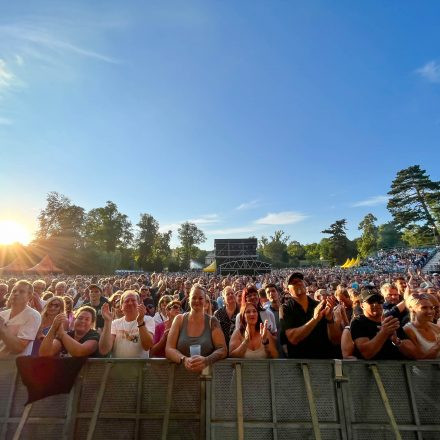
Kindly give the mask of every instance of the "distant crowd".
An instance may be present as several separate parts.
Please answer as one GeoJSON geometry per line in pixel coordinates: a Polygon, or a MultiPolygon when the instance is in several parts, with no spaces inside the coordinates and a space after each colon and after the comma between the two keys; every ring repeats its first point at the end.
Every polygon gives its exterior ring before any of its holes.
{"type": "Polygon", "coordinates": [[[247,358],[431,359],[440,358],[440,274],[425,275],[420,269],[426,261],[422,252],[408,264],[407,254],[396,251],[383,253],[376,258],[388,262],[369,274],[336,268],[274,271],[269,274],[254,276],[233,275],[221,276],[192,272],[177,274],[160,273],[120,276],[63,276],[29,280],[13,278],[0,280],[0,358],[12,358],[20,355],[74,357],[165,358],[182,365],[190,371],[197,372],[225,357],[247,358]],[[406,265],[405,273],[389,271],[389,260],[406,265]]]}

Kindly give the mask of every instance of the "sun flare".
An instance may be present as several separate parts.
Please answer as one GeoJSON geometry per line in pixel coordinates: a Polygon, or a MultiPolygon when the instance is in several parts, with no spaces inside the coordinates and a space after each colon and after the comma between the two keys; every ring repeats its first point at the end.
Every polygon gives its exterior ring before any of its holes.
{"type": "Polygon", "coordinates": [[[0,244],[6,245],[18,242],[22,244],[28,244],[31,239],[31,235],[29,231],[21,224],[15,221],[11,220],[0,220],[0,244]]]}

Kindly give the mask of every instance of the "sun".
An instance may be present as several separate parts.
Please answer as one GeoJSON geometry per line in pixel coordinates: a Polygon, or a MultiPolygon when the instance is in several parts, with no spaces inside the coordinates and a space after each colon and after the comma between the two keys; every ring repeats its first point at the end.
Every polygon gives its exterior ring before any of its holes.
{"type": "Polygon", "coordinates": [[[21,224],[15,221],[11,220],[0,220],[0,244],[6,245],[18,242],[22,244],[28,244],[31,239],[31,235],[29,231],[21,224]]]}

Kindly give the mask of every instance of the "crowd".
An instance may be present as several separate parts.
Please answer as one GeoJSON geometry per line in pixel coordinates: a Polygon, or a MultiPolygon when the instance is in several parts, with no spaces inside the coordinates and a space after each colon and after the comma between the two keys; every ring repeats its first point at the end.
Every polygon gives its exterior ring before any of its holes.
{"type": "Polygon", "coordinates": [[[406,274],[388,272],[384,270],[361,274],[336,268],[311,268],[300,271],[282,270],[259,276],[219,276],[196,273],[174,274],[132,274],[107,277],[67,276],[51,279],[26,280],[13,278],[0,281],[0,358],[10,358],[22,355],[133,358],[165,357],[193,372],[199,372],[209,365],[227,356],[235,358],[279,358],[410,359],[440,358],[440,278],[439,274],[425,275],[419,270],[410,269],[406,274]]]}
{"type": "Polygon", "coordinates": [[[363,261],[362,266],[370,270],[384,272],[405,272],[410,268],[414,270],[422,268],[437,251],[437,249],[433,247],[428,248],[409,249],[403,248],[395,248],[378,251],[376,255],[367,258],[363,261]]]}

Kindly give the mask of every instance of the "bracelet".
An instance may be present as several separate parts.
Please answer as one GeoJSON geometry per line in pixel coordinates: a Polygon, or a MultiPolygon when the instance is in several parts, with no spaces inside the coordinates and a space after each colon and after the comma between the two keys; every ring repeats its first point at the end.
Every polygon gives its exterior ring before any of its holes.
{"type": "Polygon", "coordinates": [[[143,324],[137,325],[138,328],[145,326],[145,322],[141,323],[143,324]]]}

